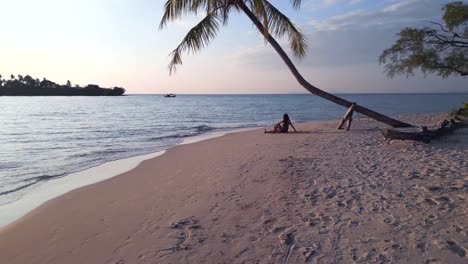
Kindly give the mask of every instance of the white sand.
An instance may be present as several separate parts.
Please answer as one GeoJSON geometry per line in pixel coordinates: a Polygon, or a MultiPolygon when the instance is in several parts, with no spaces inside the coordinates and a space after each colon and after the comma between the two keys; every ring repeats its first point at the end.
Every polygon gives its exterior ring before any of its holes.
{"type": "MultiPolygon", "coordinates": [[[[76,190],[50,201],[0,232],[0,263],[281,263],[467,263],[467,216],[466,195],[468,175],[468,129],[459,130],[449,137],[429,144],[397,141],[385,145],[377,123],[366,120],[358,120],[350,133],[336,130],[337,121],[298,125],[300,130],[310,131],[310,134],[264,134],[259,130],[232,134],[198,143],[176,147],[159,157],[144,162],[133,170],[111,179],[76,190]]],[[[436,123],[443,118],[439,115],[413,115],[404,118],[413,123],[418,119],[424,124],[436,123]]]]}

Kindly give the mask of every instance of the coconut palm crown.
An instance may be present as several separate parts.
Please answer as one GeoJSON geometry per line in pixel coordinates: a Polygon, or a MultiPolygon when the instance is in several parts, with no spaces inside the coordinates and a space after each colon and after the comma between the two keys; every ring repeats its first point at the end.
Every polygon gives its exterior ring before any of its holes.
{"type": "MultiPolygon", "coordinates": [[[[306,55],[307,43],[303,34],[296,27],[287,16],[282,13],[272,4],[267,0],[167,0],[164,7],[165,11],[159,26],[160,29],[166,28],[167,23],[180,19],[183,15],[205,13],[205,17],[196,25],[191,29],[176,48],[170,55],[169,71],[171,75],[182,62],[182,53],[195,53],[209,44],[217,34],[222,26],[226,26],[229,20],[229,16],[232,11],[243,13],[250,19],[264,37],[267,42],[273,47],[288,67],[298,82],[307,90],[311,93],[345,107],[351,107],[353,103],[319,89],[306,81],[302,76],[294,65],[289,57],[272,35],[280,38],[285,37],[289,40],[291,52],[295,58],[300,59],[306,55]]],[[[391,118],[371,110],[359,105],[354,105],[354,111],[358,112],[394,127],[407,127],[411,125],[391,118]]],[[[293,7],[298,10],[301,6],[301,0],[290,0],[293,7]]]]}
{"type": "MultiPolygon", "coordinates": [[[[276,7],[266,0],[168,0],[165,5],[165,12],[161,21],[159,28],[162,29],[166,26],[168,22],[180,19],[182,15],[190,13],[197,14],[204,11],[207,15],[194,27],[190,30],[182,41],[171,54],[171,61],[169,65],[169,69],[171,73],[176,70],[176,66],[182,64],[181,56],[183,52],[194,53],[207,46],[219,31],[221,25],[227,26],[229,17],[232,10],[239,12],[246,11],[253,13],[256,17],[262,21],[263,33],[266,39],[271,32],[277,37],[287,36],[290,42],[291,50],[294,56],[299,59],[303,58],[306,54],[307,43],[304,36],[295,26],[288,17],[281,13],[276,7]]],[[[301,0],[291,0],[292,3],[295,8],[299,9],[301,4],[301,0]]]]}

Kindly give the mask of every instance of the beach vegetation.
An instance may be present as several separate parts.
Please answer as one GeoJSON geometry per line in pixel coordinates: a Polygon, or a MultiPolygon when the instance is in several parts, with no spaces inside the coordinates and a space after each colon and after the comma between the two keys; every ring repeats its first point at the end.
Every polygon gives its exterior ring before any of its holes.
{"type": "Polygon", "coordinates": [[[463,103],[463,106],[460,108],[453,110],[450,114],[453,116],[463,116],[468,117],[468,103],[463,103]]]}
{"type": "MultiPolygon", "coordinates": [[[[170,75],[177,70],[177,66],[182,65],[182,55],[185,53],[195,53],[208,46],[213,39],[217,36],[222,26],[227,26],[232,12],[242,13],[246,15],[264,38],[265,44],[269,44],[273,47],[299,83],[302,86],[311,93],[349,109],[353,103],[335,95],[326,92],[307,82],[298,70],[290,58],[274,37],[288,40],[290,49],[294,58],[300,60],[307,54],[307,42],[305,36],[288,17],[278,9],[268,0],[167,0],[164,6],[164,12],[159,27],[161,29],[165,28],[169,22],[178,21],[183,15],[192,14],[205,14],[198,24],[189,30],[178,46],[174,49],[170,55],[170,62],[168,66],[170,75]]],[[[353,110],[362,114],[394,127],[406,127],[410,125],[381,114],[357,104],[356,103],[353,110]]],[[[294,9],[299,10],[302,2],[301,0],[291,0],[290,2],[294,9]]]]}
{"type": "Polygon", "coordinates": [[[414,76],[415,70],[419,69],[424,75],[429,74],[435,74],[445,78],[452,76],[468,76],[468,4],[461,1],[457,1],[446,4],[442,9],[443,13],[442,19],[443,23],[428,21],[428,26],[421,28],[408,27],[400,31],[397,35],[399,37],[391,47],[383,51],[379,58],[380,63],[385,65],[385,72],[389,77],[393,77],[397,75],[414,76]]]}
{"type": "Polygon", "coordinates": [[[0,74],[0,96],[49,96],[53,95],[68,96],[119,96],[125,94],[125,89],[120,87],[106,88],[102,88],[97,85],[91,84],[82,88],[78,85],[72,86],[71,81],[67,81],[65,85],[58,84],[45,78],[41,81],[37,78],[35,79],[29,75],[23,76],[19,74],[17,79],[12,73],[10,80],[3,80],[0,74]]]}

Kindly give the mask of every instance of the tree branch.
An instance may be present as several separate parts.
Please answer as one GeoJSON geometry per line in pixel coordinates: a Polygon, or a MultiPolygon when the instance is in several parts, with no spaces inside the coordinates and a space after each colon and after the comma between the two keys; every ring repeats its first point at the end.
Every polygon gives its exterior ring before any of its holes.
{"type": "Polygon", "coordinates": [[[468,76],[468,72],[466,71],[460,70],[456,68],[446,65],[441,65],[437,66],[426,66],[427,68],[436,69],[447,69],[452,70],[458,73],[462,76],[468,76]]]}
{"type": "Polygon", "coordinates": [[[443,31],[447,33],[453,33],[443,27],[443,25],[439,23],[431,21],[427,21],[427,20],[424,22],[430,23],[436,25],[438,25],[441,29],[443,31]]]}

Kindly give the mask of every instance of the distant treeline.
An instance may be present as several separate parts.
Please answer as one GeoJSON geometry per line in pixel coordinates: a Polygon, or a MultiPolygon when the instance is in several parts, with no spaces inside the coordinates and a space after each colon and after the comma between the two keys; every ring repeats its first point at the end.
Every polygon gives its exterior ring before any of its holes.
{"type": "Polygon", "coordinates": [[[35,79],[29,75],[23,76],[18,74],[17,78],[13,75],[11,75],[9,80],[2,79],[0,74],[0,96],[119,96],[125,94],[125,89],[120,87],[108,88],[102,88],[97,85],[90,84],[82,88],[78,85],[73,86],[69,80],[66,85],[60,85],[44,78],[43,80],[35,79]]]}

